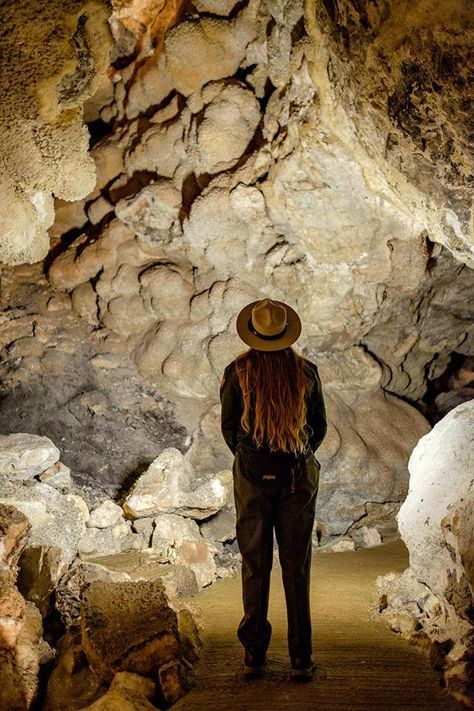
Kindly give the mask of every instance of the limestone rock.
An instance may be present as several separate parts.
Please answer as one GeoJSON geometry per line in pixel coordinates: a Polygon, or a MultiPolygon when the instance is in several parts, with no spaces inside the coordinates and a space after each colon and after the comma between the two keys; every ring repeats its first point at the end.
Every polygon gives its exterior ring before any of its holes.
{"type": "Polygon", "coordinates": [[[369,527],[365,525],[350,531],[350,535],[358,547],[368,548],[379,545],[383,542],[380,534],[376,527],[369,527]]]}
{"type": "Polygon", "coordinates": [[[324,548],[325,550],[329,550],[332,552],[340,552],[351,551],[356,549],[356,544],[352,538],[345,536],[340,536],[332,543],[327,544],[324,548]]]}
{"type": "Polygon", "coordinates": [[[43,711],[70,711],[70,709],[79,709],[94,702],[106,692],[106,683],[88,667],[87,660],[82,650],[80,633],[77,631],[65,633],[59,640],[57,647],[57,658],[56,663],[48,679],[43,711]]]}
{"type": "Polygon", "coordinates": [[[51,597],[59,580],[67,570],[70,560],[68,552],[59,546],[43,545],[36,546],[28,545],[20,557],[19,565],[18,588],[27,600],[33,601],[44,616],[50,611],[51,597]]]}
{"type": "Polygon", "coordinates": [[[195,0],[194,4],[197,10],[202,13],[204,12],[209,13],[228,16],[237,3],[237,0],[195,0]]]}
{"type": "Polygon", "coordinates": [[[42,482],[59,489],[70,489],[73,483],[69,467],[65,466],[62,462],[58,461],[40,474],[39,477],[42,482]]]}
{"type": "Polygon", "coordinates": [[[122,518],[123,514],[122,508],[117,504],[111,500],[107,499],[91,512],[88,524],[89,526],[101,529],[110,527],[117,523],[122,518]]]}
{"type": "Polygon", "coordinates": [[[397,518],[400,532],[409,552],[410,566],[401,575],[391,574],[378,582],[383,594],[382,613],[395,629],[402,630],[410,638],[419,628],[442,653],[445,672],[457,669],[460,662],[471,668],[468,674],[453,671],[453,689],[459,698],[468,697],[472,672],[472,660],[473,620],[470,611],[474,586],[472,558],[474,547],[474,507],[471,494],[473,485],[474,399],[459,405],[438,422],[429,433],[419,440],[409,459],[410,480],[408,495],[400,508],[397,518]]]}
{"type": "Polygon", "coordinates": [[[118,553],[136,548],[141,548],[143,545],[143,538],[138,534],[133,532],[129,521],[122,520],[106,528],[97,528],[89,527],[81,538],[78,543],[78,551],[81,558],[88,558],[100,555],[118,553]]]}
{"type": "Polygon", "coordinates": [[[420,439],[409,459],[410,482],[408,495],[397,516],[400,532],[410,552],[410,566],[415,576],[426,583],[435,594],[446,599],[458,614],[464,617],[463,607],[456,611],[456,599],[474,588],[473,568],[468,551],[474,550],[474,532],[471,527],[470,492],[474,482],[474,400],[460,405],[450,412],[426,435],[420,439]]]}
{"type": "MultiPolygon", "coordinates": [[[[153,549],[136,550],[136,549],[117,554],[102,556],[97,556],[87,561],[88,564],[93,564],[105,568],[105,572],[116,573],[125,580],[153,580],[159,578],[162,582],[169,599],[193,594],[199,590],[195,574],[189,566],[179,563],[163,563],[163,555],[153,549]]],[[[116,578],[111,574],[111,580],[116,578]]]]}
{"type": "Polygon", "coordinates": [[[217,86],[207,85],[203,93],[204,102],[210,93],[212,98],[205,107],[197,132],[197,173],[215,173],[232,167],[243,154],[252,138],[260,120],[260,108],[257,100],[252,92],[236,84],[223,84],[217,86]]]}
{"type": "Polygon", "coordinates": [[[28,519],[31,525],[28,542],[28,546],[49,547],[59,547],[64,551],[63,564],[71,562],[75,555],[79,541],[85,530],[84,518],[78,514],[78,508],[72,495],[63,496],[55,489],[47,484],[40,482],[31,485],[27,482],[15,485],[4,478],[0,478],[0,502],[13,506],[22,512],[28,519]]]}
{"type": "Polygon", "coordinates": [[[222,509],[213,517],[201,524],[200,529],[203,536],[212,540],[223,542],[233,540],[236,536],[236,514],[234,508],[227,507],[222,509]]]}
{"type": "Polygon", "coordinates": [[[67,200],[82,198],[93,189],[95,178],[93,161],[88,154],[89,133],[82,119],[82,105],[94,91],[107,67],[111,38],[107,19],[110,11],[105,4],[97,3],[93,6],[68,4],[56,0],[48,6],[48,12],[38,17],[37,8],[27,4],[19,10],[17,6],[2,5],[1,25],[7,29],[2,36],[2,75],[4,79],[1,86],[3,138],[2,149],[2,231],[1,262],[15,264],[40,261],[47,254],[49,243],[47,231],[54,221],[53,196],[67,200]],[[29,57],[28,71],[24,71],[24,55],[29,57]]]}
{"type": "Polygon", "coordinates": [[[151,703],[155,689],[155,684],[152,680],[134,673],[126,672],[118,672],[114,677],[110,686],[106,694],[90,705],[86,707],[80,707],[85,711],[156,711],[157,707],[151,703]]]}
{"type": "Polygon", "coordinates": [[[11,505],[0,504],[0,578],[6,573],[10,572],[14,580],[17,566],[22,551],[26,543],[28,532],[30,528],[30,524],[26,516],[20,511],[11,505]]]}
{"type": "Polygon", "coordinates": [[[210,18],[202,18],[195,21],[184,22],[169,30],[165,38],[166,68],[176,89],[186,96],[199,89],[208,82],[230,76],[236,71],[245,54],[245,48],[254,35],[255,31],[252,3],[232,21],[210,18]]]}
{"type": "Polygon", "coordinates": [[[176,614],[168,605],[161,580],[114,583],[107,581],[94,581],[84,593],[81,608],[81,623],[82,645],[91,667],[105,679],[111,681],[116,671],[128,671],[149,676],[157,674],[160,667],[178,656],[180,651],[176,614]]]}
{"type": "Polygon", "coordinates": [[[137,195],[119,200],[115,207],[116,216],[126,225],[135,232],[137,236],[151,246],[167,244],[170,237],[169,232],[172,226],[178,219],[181,207],[181,193],[176,189],[171,181],[161,180],[152,183],[141,190],[137,195]]]}
{"type": "Polygon", "coordinates": [[[202,538],[198,525],[193,521],[174,514],[163,514],[155,519],[155,526],[152,539],[152,546],[163,562],[183,564],[187,566],[194,572],[199,588],[207,585],[214,580],[216,573],[216,566],[214,558],[214,547],[202,538]]]}
{"type": "Polygon", "coordinates": [[[25,601],[10,581],[0,580],[0,652],[1,662],[0,709],[29,709],[36,696],[38,688],[38,678],[40,662],[40,649],[39,645],[43,629],[41,614],[33,603],[25,601]]]}
{"type": "Polygon", "coordinates": [[[59,450],[49,438],[31,434],[16,433],[8,435],[0,435],[0,474],[5,474],[14,479],[28,479],[40,474],[56,463],[59,459],[60,454],[59,450]]]}
{"type": "Polygon", "coordinates": [[[181,491],[189,489],[192,473],[192,468],[180,451],[175,448],[171,447],[163,450],[159,456],[154,460],[145,473],[138,478],[124,503],[124,513],[131,518],[140,518],[162,512],[166,512],[179,505],[181,491]]]}
{"type": "MultiPolygon", "coordinates": [[[[134,172],[146,170],[152,171],[165,178],[173,178],[178,167],[186,160],[186,156],[184,140],[185,126],[181,120],[177,120],[168,124],[158,125],[153,125],[142,135],[139,143],[125,154],[125,166],[127,171],[131,176],[134,172]]],[[[167,195],[160,195],[162,204],[158,203],[156,210],[156,217],[161,225],[173,212],[174,195],[170,190],[167,195]]],[[[140,211],[146,209],[146,202],[153,200],[153,190],[149,195],[145,194],[135,205],[140,211]]],[[[124,208],[125,219],[130,212],[126,203],[118,208],[124,208]]]]}

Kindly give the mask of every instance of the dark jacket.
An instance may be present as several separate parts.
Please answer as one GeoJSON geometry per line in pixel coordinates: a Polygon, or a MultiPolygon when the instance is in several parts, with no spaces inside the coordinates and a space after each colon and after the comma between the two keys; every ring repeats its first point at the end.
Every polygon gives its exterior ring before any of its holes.
{"type": "MultiPolygon", "coordinates": [[[[221,416],[221,432],[229,448],[235,456],[238,442],[243,439],[248,444],[255,446],[251,441],[250,435],[244,432],[240,424],[240,420],[243,410],[243,397],[239,384],[234,360],[225,367],[220,386],[221,416]]],[[[308,360],[313,376],[313,386],[307,398],[307,426],[309,434],[309,445],[314,453],[317,450],[326,435],[327,427],[326,413],[321,383],[316,365],[308,360]]],[[[252,424],[252,409],[249,420],[252,424]]]]}

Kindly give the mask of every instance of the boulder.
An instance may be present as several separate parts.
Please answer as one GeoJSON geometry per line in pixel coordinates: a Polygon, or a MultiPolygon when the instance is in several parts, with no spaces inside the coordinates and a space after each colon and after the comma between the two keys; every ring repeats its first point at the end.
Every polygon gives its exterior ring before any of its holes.
{"type": "MultiPolygon", "coordinates": [[[[79,541],[85,531],[84,517],[79,512],[76,496],[70,495],[64,496],[55,489],[47,484],[40,482],[33,485],[29,482],[15,485],[5,477],[0,477],[0,502],[15,507],[25,515],[31,526],[28,541],[28,546],[47,547],[57,547],[62,549],[64,553],[61,565],[71,562],[76,554],[79,541]]],[[[85,502],[81,499],[86,508],[85,502]]]]}
{"type": "Polygon", "coordinates": [[[235,508],[225,507],[212,517],[201,524],[200,529],[202,536],[214,541],[224,542],[233,540],[236,536],[236,515],[235,508]]]}
{"type": "Polygon", "coordinates": [[[28,532],[30,528],[30,524],[26,516],[20,511],[13,506],[0,504],[0,578],[5,574],[10,574],[12,579],[15,579],[17,565],[22,551],[26,543],[28,532]]]}
{"type": "Polygon", "coordinates": [[[10,580],[0,579],[0,655],[1,665],[0,708],[7,710],[13,709],[24,710],[29,709],[37,694],[39,669],[41,660],[40,643],[43,629],[41,614],[34,604],[30,602],[26,602],[10,580]]]}
{"type": "Polygon", "coordinates": [[[195,574],[189,566],[179,563],[164,563],[162,554],[151,549],[133,550],[117,554],[94,557],[86,562],[97,565],[113,573],[124,576],[123,579],[137,580],[153,580],[159,578],[162,582],[169,600],[176,597],[192,595],[199,590],[195,574]]]}
{"type": "Polygon", "coordinates": [[[40,480],[44,483],[48,484],[53,487],[59,489],[70,489],[73,484],[70,469],[60,461],[58,461],[39,475],[40,480]]]}
{"type": "Polygon", "coordinates": [[[29,479],[42,473],[59,460],[60,451],[49,438],[33,434],[19,433],[0,435],[0,475],[6,475],[12,479],[29,479]]]}
{"type": "Polygon", "coordinates": [[[101,529],[110,527],[119,522],[123,516],[123,512],[121,507],[113,501],[108,499],[103,502],[90,513],[90,518],[87,524],[91,527],[101,529]]]}
{"type": "Polygon", "coordinates": [[[180,644],[176,613],[169,606],[162,582],[158,580],[119,582],[103,581],[99,580],[92,583],[84,593],[81,606],[81,624],[82,646],[92,669],[107,681],[112,681],[114,674],[119,671],[128,671],[147,676],[157,676],[161,666],[177,658],[180,653],[180,644]]]}
{"type": "Polygon", "coordinates": [[[69,711],[82,708],[94,702],[105,694],[108,685],[89,668],[86,658],[82,650],[80,632],[76,631],[72,632],[67,632],[59,640],[57,646],[57,657],[56,662],[48,678],[44,703],[41,711],[69,711]]]}
{"type": "Polygon", "coordinates": [[[163,562],[182,564],[188,567],[194,572],[199,588],[207,585],[214,580],[216,573],[216,566],[214,556],[216,549],[207,541],[202,538],[198,525],[194,521],[175,514],[165,514],[155,518],[155,526],[152,538],[152,546],[163,562]]]}
{"type": "Polygon", "coordinates": [[[143,539],[140,534],[132,532],[130,521],[122,520],[107,528],[95,528],[89,527],[81,538],[78,543],[78,553],[81,558],[88,558],[99,555],[118,553],[133,549],[142,548],[144,544],[143,539]]]}
{"type": "Polygon", "coordinates": [[[34,602],[44,616],[50,611],[53,593],[60,578],[67,571],[70,560],[66,551],[58,546],[40,545],[28,545],[23,552],[19,561],[19,573],[17,583],[19,589],[26,599],[34,602]]]}
{"type": "Polygon", "coordinates": [[[431,431],[421,438],[413,450],[408,463],[410,478],[408,494],[397,515],[399,530],[409,552],[410,566],[400,575],[392,573],[377,580],[381,596],[380,606],[383,615],[395,629],[416,640],[422,632],[441,656],[447,688],[457,698],[467,704],[472,692],[474,637],[473,601],[474,597],[474,505],[472,494],[474,479],[474,399],[459,405],[437,422],[431,431]]]}
{"type": "Polygon", "coordinates": [[[110,686],[106,694],[90,705],[86,707],[81,707],[82,711],[156,711],[157,707],[151,703],[155,692],[155,684],[152,680],[134,673],[126,672],[118,672],[114,677],[110,686]]]}
{"type": "Polygon", "coordinates": [[[159,456],[152,462],[144,474],[138,478],[125,500],[123,508],[126,515],[133,519],[140,518],[172,510],[178,506],[183,492],[189,489],[191,478],[193,473],[192,468],[179,450],[172,446],[163,450],[159,456]]]}

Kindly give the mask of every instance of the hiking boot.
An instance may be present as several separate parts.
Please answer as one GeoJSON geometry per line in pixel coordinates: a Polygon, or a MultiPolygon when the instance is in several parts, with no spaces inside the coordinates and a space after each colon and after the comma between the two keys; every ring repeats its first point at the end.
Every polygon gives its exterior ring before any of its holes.
{"type": "Polygon", "coordinates": [[[290,675],[293,678],[298,679],[312,679],[313,674],[317,667],[316,663],[312,661],[311,657],[307,657],[303,658],[295,658],[291,660],[290,675]]]}
{"type": "Polygon", "coordinates": [[[254,654],[247,650],[245,651],[243,672],[245,676],[260,677],[264,675],[265,671],[266,658],[266,654],[262,653],[254,654]]]}

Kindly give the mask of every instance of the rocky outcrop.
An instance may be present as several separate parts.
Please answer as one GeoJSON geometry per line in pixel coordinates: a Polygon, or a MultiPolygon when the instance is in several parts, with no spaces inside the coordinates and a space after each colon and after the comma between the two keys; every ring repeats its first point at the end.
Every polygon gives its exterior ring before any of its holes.
{"type": "Polygon", "coordinates": [[[474,567],[473,563],[474,539],[474,468],[473,464],[474,424],[474,400],[455,407],[426,435],[416,445],[409,459],[410,483],[408,495],[397,516],[400,531],[409,551],[410,567],[399,576],[392,573],[378,579],[382,615],[394,629],[411,639],[427,639],[438,654],[433,656],[444,669],[447,687],[457,698],[473,708],[473,676],[472,657],[474,649],[474,567]]]}
{"type": "MultiPolygon", "coordinates": [[[[107,82],[91,98],[87,109],[96,130],[91,152],[96,168],[96,184],[79,203],[57,202],[57,219],[50,231],[53,248],[44,265],[50,286],[38,272],[29,276],[42,285],[38,292],[15,279],[17,271],[6,271],[8,322],[1,329],[7,357],[6,390],[43,391],[47,367],[67,395],[48,412],[49,436],[77,442],[76,427],[98,439],[65,463],[94,485],[96,469],[109,496],[155,460],[162,448],[175,446],[186,452],[198,478],[230,468],[231,458],[218,430],[218,387],[223,367],[243,349],[234,329],[235,314],[248,302],[265,295],[295,304],[302,319],[301,351],[320,365],[331,427],[318,455],[323,471],[319,501],[319,542],[332,544],[336,536],[347,535],[360,546],[383,539],[407,490],[409,452],[429,424],[400,397],[426,411],[427,385],[446,371],[453,351],[469,356],[474,347],[470,243],[466,197],[468,165],[465,123],[427,121],[450,97],[443,66],[433,55],[460,59],[459,31],[469,32],[464,11],[451,5],[430,15],[428,1],[404,19],[395,1],[373,10],[364,4],[278,1],[270,4],[252,0],[242,3],[200,2],[178,14],[178,2],[165,8],[155,3],[116,3],[112,23],[114,65],[107,82]],[[21,287],[23,299],[39,305],[27,315],[10,310],[21,287]],[[171,405],[167,419],[149,400],[158,395],[171,405]],[[443,32],[430,32],[442,12],[445,22],[443,32]],[[39,356],[39,384],[28,366],[39,356]],[[171,410],[186,432],[171,426],[171,410]],[[128,443],[114,446],[114,463],[109,455],[109,441],[128,443]],[[438,54],[444,37],[448,54],[438,54]],[[69,325],[68,338],[56,325],[69,325]],[[421,30],[414,40],[409,28],[421,30]],[[414,66],[424,56],[423,70],[414,66]]],[[[221,507],[192,509],[184,499],[175,506],[129,509],[130,518],[150,518],[161,512],[205,517],[221,507]]],[[[460,106],[466,89],[463,71],[453,94],[460,106]]],[[[5,418],[17,417],[15,397],[6,401],[5,418]]],[[[111,535],[89,532],[93,545],[111,535]]],[[[197,502],[197,487],[188,487],[197,502]]]]}
{"type": "Polygon", "coordinates": [[[101,1],[68,0],[64,2],[58,0],[45,4],[6,2],[1,5],[1,45],[2,69],[1,73],[2,139],[0,150],[2,157],[1,207],[2,239],[0,247],[0,261],[12,264],[38,261],[46,256],[49,246],[47,231],[54,221],[54,196],[66,200],[74,200],[84,197],[95,187],[95,167],[89,153],[89,133],[82,119],[82,107],[86,99],[95,93],[101,76],[107,70],[111,40],[107,22],[109,10],[101,1]]]}
{"type": "Polygon", "coordinates": [[[30,708],[37,695],[39,670],[43,655],[41,647],[43,628],[41,615],[34,603],[26,601],[16,587],[17,565],[26,542],[29,526],[27,518],[16,508],[0,504],[0,674],[2,682],[0,686],[0,708],[24,711],[30,708]]]}
{"type": "Polygon", "coordinates": [[[162,692],[166,702],[173,703],[186,692],[186,658],[179,659],[183,654],[176,612],[169,606],[161,580],[117,583],[103,581],[97,581],[91,584],[84,595],[81,610],[81,624],[82,646],[92,669],[110,683],[118,671],[132,672],[159,679],[162,692]]]}

